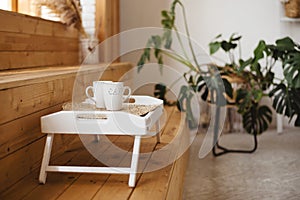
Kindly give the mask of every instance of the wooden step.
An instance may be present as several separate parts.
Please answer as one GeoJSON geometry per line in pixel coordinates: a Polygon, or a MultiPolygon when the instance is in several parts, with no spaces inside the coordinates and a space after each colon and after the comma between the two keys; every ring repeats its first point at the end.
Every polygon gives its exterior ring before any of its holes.
{"type": "MultiPolygon", "coordinates": [[[[128,175],[114,174],[96,174],[52,173],[48,173],[48,179],[45,185],[39,185],[37,178],[38,169],[24,178],[1,194],[0,192],[0,198],[4,200],[7,199],[57,199],[61,200],[68,199],[79,199],[83,200],[98,199],[127,199],[131,200],[136,199],[140,200],[145,199],[182,199],[182,192],[185,172],[188,159],[189,133],[185,121],[185,116],[178,111],[176,107],[166,107],[164,117],[162,121],[163,128],[161,134],[161,144],[156,144],[156,137],[144,138],[141,145],[141,153],[149,153],[149,155],[141,157],[139,163],[141,172],[137,178],[137,184],[135,188],[128,187],[128,175]],[[178,156],[178,158],[163,168],[149,172],[144,171],[157,164],[162,163],[166,160],[171,159],[178,156]],[[156,155],[157,150],[166,147],[175,141],[173,147],[156,155]]],[[[132,151],[133,138],[128,136],[111,136],[108,138],[111,142],[105,142],[99,146],[99,156],[102,156],[101,162],[124,167],[130,165],[130,157],[128,152],[132,151]],[[117,146],[125,151],[123,153],[117,152],[116,147],[117,146]]],[[[104,166],[96,159],[90,159],[91,155],[77,141],[69,146],[67,151],[59,154],[53,162],[60,164],[69,161],[68,165],[73,165],[104,166]]],[[[91,145],[97,145],[96,142],[91,145]]]]}

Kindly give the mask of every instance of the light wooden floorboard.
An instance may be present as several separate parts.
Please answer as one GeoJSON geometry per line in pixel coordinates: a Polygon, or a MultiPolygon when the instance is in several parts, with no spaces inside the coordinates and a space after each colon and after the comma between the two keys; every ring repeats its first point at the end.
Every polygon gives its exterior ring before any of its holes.
{"type": "MultiPolygon", "coordinates": [[[[174,162],[164,163],[173,158],[184,143],[175,142],[177,137],[181,142],[189,139],[185,122],[185,117],[174,107],[166,107],[164,115],[161,120],[162,127],[161,134],[161,143],[157,145],[156,136],[142,139],[140,152],[145,154],[140,155],[136,186],[135,188],[128,187],[128,175],[114,174],[91,174],[69,173],[48,173],[46,184],[39,184],[37,180],[39,169],[33,170],[35,171],[19,181],[6,191],[0,194],[0,200],[6,199],[47,200],[51,199],[55,200],[72,199],[88,200],[93,199],[139,199],[177,199],[181,199],[182,190],[182,182],[188,157],[187,154],[174,162]],[[170,150],[165,150],[158,155],[152,152],[155,150],[161,149],[171,142],[175,143],[170,150]],[[155,169],[156,164],[167,166],[161,169],[155,169]],[[148,172],[150,168],[154,170],[148,172]]],[[[99,142],[96,142],[94,136],[90,136],[85,139],[80,139],[87,142],[84,148],[78,137],[76,143],[72,144],[62,155],[57,157],[50,161],[50,165],[62,165],[107,166],[126,167],[130,166],[132,147],[133,149],[133,137],[129,136],[110,136],[107,138],[101,137],[99,142]],[[87,145],[94,148],[97,155],[93,154],[93,157],[86,149],[87,145]]]]}

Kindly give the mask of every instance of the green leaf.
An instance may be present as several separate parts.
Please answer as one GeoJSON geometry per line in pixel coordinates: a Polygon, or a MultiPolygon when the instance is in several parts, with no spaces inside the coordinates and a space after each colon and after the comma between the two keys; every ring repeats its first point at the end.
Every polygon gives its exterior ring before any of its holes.
{"type": "Polygon", "coordinates": [[[170,49],[172,44],[172,37],[171,33],[172,33],[170,29],[165,29],[164,31],[163,38],[164,42],[165,40],[165,45],[163,46],[167,49],[170,49]]]}
{"type": "Polygon", "coordinates": [[[159,68],[160,72],[160,74],[163,74],[163,57],[160,55],[158,59],[159,68]]]}
{"type": "Polygon", "coordinates": [[[221,38],[222,36],[222,34],[220,34],[216,36],[215,39],[221,38]]]}
{"type": "Polygon", "coordinates": [[[161,48],[161,43],[162,41],[160,36],[158,35],[154,35],[156,36],[152,36],[151,38],[154,45],[154,48],[157,49],[161,48]]]}
{"type": "Polygon", "coordinates": [[[293,87],[298,88],[300,88],[300,76],[299,71],[298,73],[294,79],[293,82],[292,86],[293,84],[293,87]]]}
{"type": "Polygon", "coordinates": [[[272,112],[267,106],[263,105],[264,106],[260,106],[257,104],[253,104],[253,105],[247,112],[243,114],[243,125],[245,129],[249,134],[253,134],[255,135],[260,134],[265,131],[266,131],[268,127],[272,120],[272,112]]]}
{"type": "Polygon", "coordinates": [[[237,91],[236,104],[238,108],[238,113],[242,114],[242,115],[247,112],[248,112],[253,103],[252,104],[251,98],[251,94],[246,90],[240,89],[237,91]]]}
{"type": "Polygon", "coordinates": [[[222,78],[224,84],[225,92],[230,98],[233,98],[233,89],[230,82],[225,78],[222,78]]]}
{"type": "Polygon", "coordinates": [[[275,43],[276,43],[278,49],[281,50],[291,51],[294,50],[295,44],[291,38],[287,37],[283,38],[278,40],[277,39],[275,43]]]}
{"type": "Polygon", "coordinates": [[[217,52],[221,46],[222,45],[218,42],[213,42],[209,44],[210,54],[211,55],[217,52]]]}
{"type": "Polygon", "coordinates": [[[254,61],[252,62],[257,62],[262,58],[264,57],[264,52],[266,48],[266,44],[265,41],[263,41],[261,40],[256,48],[255,47],[254,54],[254,61]]]}
{"type": "Polygon", "coordinates": [[[238,73],[240,73],[245,70],[245,68],[251,64],[253,60],[254,59],[250,58],[249,59],[245,61],[241,59],[239,61],[240,67],[238,69],[238,73]]]}
{"type": "Polygon", "coordinates": [[[138,68],[138,74],[140,71],[143,67],[146,61],[146,59],[150,60],[150,48],[145,48],[143,53],[140,58],[137,64],[138,68]]]}
{"type": "Polygon", "coordinates": [[[237,41],[241,39],[242,37],[243,36],[239,36],[235,37],[233,37],[232,36],[231,41],[237,41]]]}
{"type": "Polygon", "coordinates": [[[285,85],[282,83],[278,85],[270,92],[269,96],[273,97],[273,106],[277,113],[286,115],[291,120],[294,115],[300,116],[300,89],[290,88],[285,85]]]}
{"type": "Polygon", "coordinates": [[[299,77],[300,71],[300,52],[295,52],[297,53],[291,53],[289,58],[285,60],[284,65],[285,66],[284,73],[285,78],[287,81],[290,86],[291,84],[291,87],[298,88],[300,87],[300,75],[299,77]]]}
{"type": "Polygon", "coordinates": [[[275,75],[272,71],[268,71],[265,76],[262,83],[262,88],[263,90],[267,90],[273,83],[273,82],[275,75]]]}
{"type": "Polygon", "coordinates": [[[207,100],[209,91],[207,87],[206,86],[205,90],[201,96],[201,99],[205,101],[207,100]]]}
{"type": "Polygon", "coordinates": [[[184,105],[184,101],[188,98],[189,94],[188,96],[188,86],[185,86],[185,85],[181,87],[180,90],[178,97],[177,104],[178,109],[181,111],[186,111],[186,106],[184,105]]]}
{"type": "Polygon", "coordinates": [[[254,102],[256,103],[260,102],[261,98],[262,100],[263,95],[263,91],[258,89],[253,89],[252,91],[254,92],[252,93],[254,98],[254,102]]]}
{"type": "Polygon", "coordinates": [[[234,33],[230,36],[229,41],[230,43],[234,41],[237,41],[241,39],[241,36],[240,36],[235,33],[234,33]]]}
{"type": "Polygon", "coordinates": [[[162,10],[161,13],[162,17],[166,18],[170,18],[168,11],[164,10],[162,10]]]}
{"type": "Polygon", "coordinates": [[[221,44],[222,49],[226,52],[230,51],[231,49],[235,49],[237,46],[237,44],[231,43],[226,41],[222,41],[221,44]]]}

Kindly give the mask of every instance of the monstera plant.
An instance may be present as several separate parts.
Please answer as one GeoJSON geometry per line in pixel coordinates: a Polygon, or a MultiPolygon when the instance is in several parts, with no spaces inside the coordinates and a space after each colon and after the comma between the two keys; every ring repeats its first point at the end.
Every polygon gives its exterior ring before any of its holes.
{"type": "MultiPolygon", "coordinates": [[[[162,35],[153,35],[147,42],[143,53],[138,63],[138,70],[141,70],[146,62],[149,62],[152,54],[156,59],[158,64],[162,66],[165,57],[171,58],[187,67],[187,71],[181,75],[186,79],[188,85],[182,85],[178,100],[178,108],[187,112],[189,123],[191,127],[197,126],[197,124],[191,110],[191,99],[195,92],[199,93],[202,99],[218,106],[226,106],[226,104],[231,104],[237,107],[238,112],[242,115],[244,128],[248,133],[256,135],[261,133],[267,130],[272,120],[272,112],[270,106],[262,104],[262,98],[269,97],[272,101],[272,105],[276,112],[284,115],[291,120],[295,118],[295,126],[300,126],[300,46],[288,37],[279,39],[273,44],[267,44],[264,40],[259,41],[251,57],[244,59],[240,55],[236,56],[236,51],[239,52],[241,36],[233,33],[228,40],[222,39],[222,35],[219,35],[209,44],[210,54],[214,54],[219,51],[224,51],[229,56],[229,61],[220,65],[212,63],[207,64],[208,69],[203,70],[199,60],[197,60],[190,36],[187,23],[184,6],[180,0],[174,0],[169,11],[165,10],[162,11],[162,25],[164,30],[162,35]],[[180,6],[182,12],[188,44],[188,50],[181,42],[181,36],[177,33],[175,9],[180,6]],[[175,51],[172,47],[173,37],[177,37],[183,54],[175,51]],[[283,69],[283,79],[276,78],[274,72],[278,67],[283,69]],[[240,82],[238,89],[233,89],[233,79],[238,79],[240,82]],[[215,68],[219,72],[221,83],[216,77],[215,68]],[[186,52],[190,52],[189,56],[186,52]]],[[[165,99],[164,95],[168,90],[161,86],[161,93],[157,92],[161,98],[165,99]]]]}

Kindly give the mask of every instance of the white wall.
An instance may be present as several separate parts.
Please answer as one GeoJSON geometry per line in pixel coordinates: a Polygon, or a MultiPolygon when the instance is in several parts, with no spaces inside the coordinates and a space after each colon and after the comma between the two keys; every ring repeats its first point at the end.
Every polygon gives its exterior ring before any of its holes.
{"type": "MultiPolygon", "coordinates": [[[[241,43],[243,57],[247,58],[252,55],[252,52],[257,44],[262,39],[269,43],[273,43],[277,39],[286,36],[292,37],[296,42],[300,43],[300,22],[284,22],[280,20],[284,14],[282,5],[279,0],[182,0],[186,8],[189,27],[192,38],[207,51],[209,42],[217,35],[221,33],[226,39],[233,33],[238,33],[243,36],[241,43]]],[[[121,19],[120,23],[122,32],[133,28],[150,27],[161,27],[160,23],[161,19],[160,14],[161,10],[165,9],[169,9],[172,0],[121,0],[120,13],[121,19]]],[[[122,58],[122,60],[130,61],[136,63],[140,54],[135,53],[122,58]]],[[[177,11],[178,16],[176,20],[180,31],[184,31],[180,9],[177,11]]],[[[276,75],[281,77],[281,70],[278,70],[276,75]]],[[[127,41],[121,41],[121,47],[125,45],[127,41]]],[[[222,59],[226,59],[225,55],[219,55],[222,59]]]]}
{"type": "MultiPolygon", "coordinates": [[[[280,17],[284,14],[280,13],[282,8],[279,0],[182,0],[186,8],[188,21],[192,38],[205,48],[208,49],[208,43],[217,35],[221,33],[226,37],[233,33],[240,33],[243,37],[242,42],[243,56],[249,56],[260,39],[264,39],[268,42],[273,42],[277,39],[284,36],[290,36],[300,43],[300,22],[296,23],[286,22],[281,22],[280,17]]],[[[169,9],[172,0],[121,0],[121,12],[121,31],[148,26],[152,26],[161,27],[160,23],[161,19],[160,15],[160,11],[164,9],[169,9]]],[[[182,16],[180,10],[176,10],[178,15],[177,20],[179,30],[183,31],[182,16]]]]}

